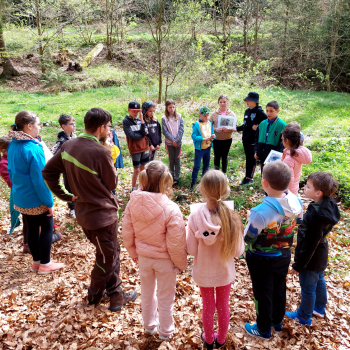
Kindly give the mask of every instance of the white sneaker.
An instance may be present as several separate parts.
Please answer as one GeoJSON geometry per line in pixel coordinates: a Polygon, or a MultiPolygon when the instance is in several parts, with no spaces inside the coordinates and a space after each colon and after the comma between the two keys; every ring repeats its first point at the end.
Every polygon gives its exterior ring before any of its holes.
{"type": "Polygon", "coordinates": [[[157,331],[157,327],[156,327],[152,329],[149,329],[145,328],[145,333],[150,335],[154,335],[157,331]]]}
{"type": "Polygon", "coordinates": [[[75,210],[73,209],[74,210],[70,210],[70,216],[75,219],[76,219],[75,210]]]}
{"type": "Polygon", "coordinates": [[[169,341],[172,337],[173,336],[169,336],[167,337],[168,336],[163,336],[159,335],[159,337],[158,341],[169,341]]]}

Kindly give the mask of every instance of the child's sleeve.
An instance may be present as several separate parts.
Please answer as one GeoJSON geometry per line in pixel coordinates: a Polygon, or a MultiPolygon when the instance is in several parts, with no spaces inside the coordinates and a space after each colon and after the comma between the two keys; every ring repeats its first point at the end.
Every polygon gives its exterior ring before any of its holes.
{"type": "Polygon", "coordinates": [[[199,255],[198,254],[198,248],[199,242],[197,238],[196,239],[195,234],[194,229],[195,231],[194,216],[196,214],[191,214],[189,218],[188,223],[186,227],[186,237],[187,253],[193,256],[199,255]]]}
{"type": "Polygon", "coordinates": [[[168,139],[172,141],[172,142],[175,141],[174,137],[172,135],[168,130],[166,123],[166,122],[163,117],[162,120],[162,125],[163,135],[168,139]]]}
{"type": "Polygon", "coordinates": [[[124,132],[129,139],[134,140],[139,140],[145,137],[146,135],[146,128],[145,123],[141,123],[140,127],[139,125],[131,125],[128,121],[124,119],[123,122],[123,128],[124,132]]]}
{"type": "Polygon", "coordinates": [[[214,139],[216,139],[215,131],[214,130],[213,123],[211,122],[210,121],[211,125],[211,134],[213,135],[214,133],[214,139]]]}
{"type": "Polygon", "coordinates": [[[180,116],[180,125],[177,137],[175,140],[177,144],[181,143],[182,138],[184,133],[184,122],[182,116],[180,116]]]}
{"type": "Polygon", "coordinates": [[[191,136],[194,142],[197,141],[203,142],[203,138],[201,134],[199,132],[198,134],[197,123],[193,123],[192,128],[192,134],[191,136]]]}
{"type": "Polygon", "coordinates": [[[12,189],[12,183],[10,177],[10,175],[8,169],[4,164],[0,163],[0,174],[1,176],[4,180],[10,189],[12,189]]]}
{"type": "Polygon", "coordinates": [[[258,236],[265,228],[267,226],[264,219],[258,212],[252,211],[247,225],[244,231],[244,238],[245,242],[249,244],[253,243],[257,240],[258,236]]]}
{"type": "Polygon", "coordinates": [[[132,225],[130,208],[128,203],[124,212],[124,215],[122,223],[122,233],[123,243],[129,254],[132,259],[134,259],[138,257],[136,250],[135,237],[135,233],[133,225],[132,225]]]}
{"type": "Polygon", "coordinates": [[[291,157],[288,157],[284,159],[283,162],[284,163],[291,169],[291,178],[289,188],[293,183],[294,185],[294,170],[295,162],[291,159],[289,158],[291,157]]]}
{"type": "Polygon", "coordinates": [[[162,131],[161,126],[159,122],[156,123],[159,125],[157,125],[159,137],[160,139],[159,146],[162,142],[162,131]]]}
{"type": "Polygon", "coordinates": [[[254,153],[257,154],[258,149],[259,135],[259,125],[256,130],[255,137],[254,149],[254,153]]]}

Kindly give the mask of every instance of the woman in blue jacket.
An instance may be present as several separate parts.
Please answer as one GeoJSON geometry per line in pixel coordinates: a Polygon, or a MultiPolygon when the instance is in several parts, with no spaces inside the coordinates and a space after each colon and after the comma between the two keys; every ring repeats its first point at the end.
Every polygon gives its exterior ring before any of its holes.
{"type": "Polygon", "coordinates": [[[193,140],[195,149],[194,167],[193,168],[191,185],[190,190],[193,190],[194,186],[195,186],[202,159],[203,157],[202,177],[209,168],[211,148],[212,146],[212,140],[215,139],[214,129],[212,124],[209,120],[210,109],[204,106],[200,108],[199,116],[199,120],[193,124],[192,129],[192,134],[191,136],[193,140]]]}
{"type": "Polygon", "coordinates": [[[38,137],[40,128],[38,116],[32,112],[26,111],[21,111],[16,115],[15,122],[11,127],[12,131],[9,132],[9,137],[13,137],[8,149],[8,171],[13,185],[12,190],[14,208],[22,214],[28,230],[28,243],[33,259],[31,270],[40,274],[47,274],[62,268],[64,264],[54,262],[50,260],[50,254],[52,241],[54,204],[52,195],[45,183],[42,176],[42,170],[45,165],[45,157],[42,145],[34,139],[38,137]]]}

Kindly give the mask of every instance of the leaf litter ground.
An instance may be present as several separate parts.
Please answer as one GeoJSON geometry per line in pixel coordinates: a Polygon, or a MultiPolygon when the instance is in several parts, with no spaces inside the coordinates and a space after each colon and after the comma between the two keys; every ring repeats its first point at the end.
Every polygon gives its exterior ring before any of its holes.
{"type": "MultiPolygon", "coordinates": [[[[9,192],[2,182],[0,189],[0,211],[2,215],[0,227],[0,290],[0,349],[56,349],[60,350],[135,349],[201,349],[201,298],[199,289],[191,277],[191,256],[187,269],[178,275],[174,311],[176,330],[173,338],[168,342],[158,342],[156,336],[146,336],[143,331],[140,298],[117,313],[113,313],[108,310],[108,303],[103,303],[96,307],[87,305],[87,291],[90,281],[90,275],[94,262],[94,247],[86,239],[81,229],[74,220],[68,217],[68,210],[63,202],[58,201],[55,210],[55,223],[61,227],[57,230],[63,234],[63,240],[52,245],[52,258],[66,264],[64,271],[42,276],[29,272],[32,260],[30,255],[21,254],[23,238],[20,226],[10,237],[6,233],[9,227],[10,217],[7,209],[9,192]]],[[[329,301],[325,319],[313,318],[313,326],[302,327],[291,320],[285,319],[282,333],[273,333],[270,341],[257,340],[246,335],[243,323],[255,321],[255,313],[251,283],[248,270],[244,259],[236,260],[237,276],[232,286],[230,302],[230,325],[225,349],[350,349],[349,325],[350,321],[350,281],[348,273],[350,259],[348,252],[350,244],[348,212],[343,211],[342,219],[329,236],[330,248],[329,267],[327,271],[327,282],[329,301]]],[[[129,257],[123,245],[120,253],[122,286],[125,291],[133,289],[141,293],[138,268],[129,257]]],[[[296,310],[300,302],[300,288],[297,276],[287,275],[287,310],[296,310]]],[[[175,200],[179,203],[186,220],[189,214],[189,204],[201,201],[198,193],[182,188],[176,192],[175,200]]],[[[124,168],[118,189],[118,198],[121,214],[129,198],[131,168],[124,168]]],[[[259,200],[259,194],[248,199],[254,202],[259,200]]],[[[242,218],[245,214],[245,208],[239,211],[242,218]]],[[[122,246],[121,227],[119,227],[120,242],[122,246]]],[[[233,181],[230,186],[238,186],[233,181]]]]}

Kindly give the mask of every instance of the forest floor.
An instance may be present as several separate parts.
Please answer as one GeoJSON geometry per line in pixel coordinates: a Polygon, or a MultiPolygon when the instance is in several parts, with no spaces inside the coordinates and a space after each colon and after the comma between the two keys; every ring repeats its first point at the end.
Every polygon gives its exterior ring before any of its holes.
{"type": "MultiPolygon", "coordinates": [[[[68,209],[63,202],[57,201],[55,208],[55,223],[60,226],[57,230],[63,234],[63,240],[53,244],[52,251],[52,258],[67,265],[62,271],[42,276],[29,272],[32,260],[31,256],[22,254],[22,242],[21,227],[17,228],[11,236],[7,234],[10,218],[7,207],[8,190],[1,181],[0,187],[2,220],[0,226],[0,349],[32,350],[39,349],[77,350],[118,349],[132,350],[161,349],[201,349],[202,345],[200,338],[202,328],[201,317],[202,306],[199,288],[191,278],[191,257],[186,270],[178,274],[174,312],[176,331],[172,339],[167,342],[159,342],[157,336],[148,336],[144,334],[142,323],[140,297],[119,312],[113,313],[108,310],[108,302],[97,306],[87,306],[87,291],[90,281],[90,275],[94,262],[94,246],[87,241],[80,227],[74,219],[68,217],[68,209]]],[[[350,335],[349,330],[350,316],[350,285],[348,251],[350,245],[349,234],[349,212],[340,206],[342,213],[342,219],[329,236],[330,248],[330,256],[326,279],[329,299],[325,320],[313,317],[313,325],[304,327],[291,320],[284,320],[283,333],[273,333],[270,341],[257,340],[247,335],[244,330],[244,322],[255,322],[255,311],[250,276],[244,259],[236,259],[236,278],[232,286],[230,301],[230,326],[226,342],[226,349],[350,349],[350,335]]],[[[141,293],[138,267],[132,261],[122,244],[122,239],[120,234],[121,250],[121,275],[124,290],[136,289],[137,293],[141,293]]],[[[189,214],[189,204],[201,201],[197,191],[191,192],[185,187],[175,191],[175,200],[180,206],[186,221],[189,214]]],[[[131,168],[127,167],[120,171],[120,179],[117,194],[121,214],[129,198],[131,168]]],[[[300,289],[297,276],[287,275],[287,310],[296,310],[300,302],[300,289]]],[[[261,199],[262,194],[258,191],[247,200],[253,204],[261,199]]],[[[239,210],[242,219],[245,215],[245,208],[239,210]]],[[[236,186],[236,180],[230,182],[230,186],[236,186]]],[[[306,209],[307,201],[303,200],[306,209]]]]}

